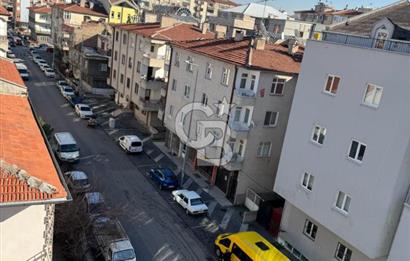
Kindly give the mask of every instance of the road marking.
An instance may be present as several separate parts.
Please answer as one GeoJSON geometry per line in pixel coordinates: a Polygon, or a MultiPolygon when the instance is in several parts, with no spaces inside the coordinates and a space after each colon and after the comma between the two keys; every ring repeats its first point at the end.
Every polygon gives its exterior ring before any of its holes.
{"type": "Polygon", "coordinates": [[[115,129],[107,133],[110,135],[112,135],[118,132],[120,130],[117,129],[115,129]]]}
{"type": "Polygon", "coordinates": [[[208,207],[208,211],[209,215],[212,215],[216,207],[217,203],[216,201],[212,201],[209,205],[208,207]]]}
{"type": "Polygon", "coordinates": [[[194,181],[190,178],[183,184],[183,188],[185,188],[185,189],[189,187],[193,182],[194,181]]]}
{"type": "Polygon", "coordinates": [[[102,123],[100,124],[102,125],[107,125],[109,122],[109,120],[106,121],[102,123]]]}
{"type": "Polygon", "coordinates": [[[141,141],[146,142],[152,138],[149,136],[145,138],[141,141]]]}
{"type": "Polygon", "coordinates": [[[80,158],[80,160],[83,160],[95,157],[96,156],[97,156],[97,154],[95,155],[91,155],[85,156],[80,158]]]}
{"type": "Polygon", "coordinates": [[[103,107],[110,104],[111,103],[105,103],[103,104],[97,105],[92,107],[93,110],[95,110],[99,108],[103,107]]]}
{"type": "Polygon", "coordinates": [[[234,210],[233,208],[229,208],[225,214],[220,224],[220,227],[224,229],[225,231],[233,214],[234,210]]]}
{"type": "Polygon", "coordinates": [[[159,155],[155,158],[154,159],[155,162],[159,162],[164,156],[164,154],[161,154],[159,155]]]}
{"type": "Polygon", "coordinates": [[[249,226],[248,224],[242,223],[240,229],[238,230],[242,232],[243,231],[247,231],[249,226]]]}
{"type": "Polygon", "coordinates": [[[152,150],[147,150],[146,154],[151,155],[152,154],[154,150],[150,149],[152,150]]]}

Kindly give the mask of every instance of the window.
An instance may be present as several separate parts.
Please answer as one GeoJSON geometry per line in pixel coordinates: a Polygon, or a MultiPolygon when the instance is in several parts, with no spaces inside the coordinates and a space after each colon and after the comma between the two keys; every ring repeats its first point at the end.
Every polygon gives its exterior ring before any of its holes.
{"type": "Polygon", "coordinates": [[[128,64],[128,68],[132,68],[132,59],[133,58],[129,57],[128,64]]]}
{"type": "Polygon", "coordinates": [[[185,85],[184,92],[184,96],[187,98],[189,98],[190,94],[190,86],[186,85],[185,85]]]}
{"type": "Polygon", "coordinates": [[[323,145],[326,134],[326,128],[316,125],[315,125],[312,136],[311,140],[316,143],[322,145],[323,145]]]}
{"type": "Polygon", "coordinates": [[[211,79],[212,77],[212,68],[213,70],[212,65],[211,63],[207,63],[206,71],[205,76],[206,79],[211,79]]]}
{"type": "Polygon", "coordinates": [[[250,90],[254,90],[255,85],[256,77],[255,75],[251,75],[251,77],[250,90]]]}
{"type": "Polygon", "coordinates": [[[283,79],[275,77],[272,82],[270,94],[273,95],[283,95],[284,86],[286,81],[287,80],[283,79]]]}
{"type": "Polygon", "coordinates": [[[351,197],[345,193],[341,191],[339,191],[337,197],[336,204],[336,208],[346,213],[348,213],[350,205],[351,199],[351,197]]]}
{"type": "Polygon", "coordinates": [[[338,89],[338,88],[340,81],[340,77],[332,75],[329,75],[326,84],[325,89],[324,91],[330,94],[335,95],[338,89]]]}
{"type": "Polygon", "coordinates": [[[234,121],[238,122],[240,119],[242,108],[243,107],[237,107],[235,108],[234,121]]]}
{"type": "Polygon", "coordinates": [[[186,69],[188,72],[193,72],[193,58],[189,56],[188,56],[187,60],[186,69]]]}
{"type": "Polygon", "coordinates": [[[208,97],[204,92],[202,95],[202,102],[201,100],[202,104],[202,105],[207,106],[208,102],[208,97]]]}
{"type": "Polygon", "coordinates": [[[139,73],[140,73],[141,66],[141,62],[139,60],[137,63],[137,70],[136,68],[138,74],[139,73]]]}
{"type": "Polygon", "coordinates": [[[234,243],[232,249],[232,254],[237,257],[238,260],[245,261],[252,261],[252,259],[238,246],[234,243]]]}
{"type": "Polygon", "coordinates": [[[306,219],[303,233],[308,237],[313,240],[315,240],[318,228],[317,225],[313,224],[310,220],[306,219]]]}
{"type": "Polygon", "coordinates": [[[223,68],[222,76],[221,81],[222,84],[226,86],[227,86],[229,82],[229,78],[230,70],[226,68],[223,68]]]}
{"type": "Polygon", "coordinates": [[[240,82],[240,86],[238,86],[242,89],[243,89],[247,86],[246,85],[248,74],[246,73],[242,73],[240,82]]]}
{"type": "Polygon", "coordinates": [[[271,148],[271,142],[260,142],[257,151],[257,156],[260,157],[266,157],[270,156],[271,148]]]}
{"type": "Polygon", "coordinates": [[[177,81],[178,80],[174,79],[172,81],[171,89],[172,91],[176,91],[177,87],[177,81]]]}
{"type": "Polygon", "coordinates": [[[119,33],[117,30],[115,36],[117,42],[119,39],[119,33]]]}
{"type": "Polygon", "coordinates": [[[381,87],[376,86],[372,84],[368,84],[366,90],[366,91],[363,102],[365,104],[374,107],[378,107],[379,104],[381,99],[382,95],[383,88],[381,87]]]}
{"type": "Polygon", "coordinates": [[[129,88],[130,88],[130,78],[127,77],[126,87],[129,88]]]}
{"type": "Polygon", "coordinates": [[[265,115],[264,124],[265,127],[275,127],[277,124],[278,115],[279,113],[277,112],[267,111],[265,115]]]}
{"type": "Polygon", "coordinates": [[[120,76],[120,83],[122,84],[124,81],[124,76],[122,73],[120,76]]]}
{"type": "Polygon", "coordinates": [[[227,238],[220,240],[220,241],[219,243],[224,246],[228,248],[230,247],[231,241],[229,238],[227,238]]]}
{"type": "Polygon", "coordinates": [[[139,93],[139,84],[137,83],[135,83],[134,93],[137,94],[139,93]]]}
{"type": "Polygon", "coordinates": [[[169,116],[172,116],[173,114],[174,109],[173,105],[170,105],[169,110],[169,116]]]}
{"type": "Polygon", "coordinates": [[[107,64],[100,64],[100,71],[105,72],[108,70],[107,64]]]}
{"type": "Polygon", "coordinates": [[[178,52],[176,52],[175,55],[174,61],[174,65],[177,67],[179,67],[180,61],[180,57],[178,52]]]}
{"type": "Polygon", "coordinates": [[[111,18],[114,18],[115,14],[115,12],[113,10],[111,13],[111,18]]]}
{"type": "Polygon", "coordinates": [[[245,143],[244,140],[240,140],[239,142],[238,153],[241,157],[243,157],[244,147],[245,146],[244,143],[245,143]]]}
{"type": "Polygon", "coordinates": [[[335,256],[336,259],[342,261],[350,261],[352,255],[352,251],[344,245],[343,244],[339,242],[336,249],[335,256]]]}
{"type": "Polygon", "coordinates": [[[116,79],[116,70],[114,68],[113,73],[113,78],[116,79]]]}
{"type": "Polygon", "coordinates": [[[250,110],[251,109],[247,108],[245,110],[244,120],[242,121],[246,124],[248,124],[250,117],[250,110]]]}
{"type": "Polygon", "coordinates": [[[349,151],[349,158],[359,162],[362,162],[366,149],[366,145],[358,141],[354,140],[352,140],[349,151]]]}
{"type": "Polygon", "coordinates": [[[310,191],[312,191],[314,180],[314,176],[306,172],[303,175],[301,186],[310,191]]]}
{"type": "Polygon", "coordinates": [[[114,59],[116,62],[118,57],[118,53],[116,50],[114,53],[114,59]]]}
{"type": "Polygon", "coordinates": [[[224,111],[224,105],[222,105],[222,101],[220,100],[219,99],[216,106],[216,110],[215,114],[218,116],[222,116],[224,111]]]}

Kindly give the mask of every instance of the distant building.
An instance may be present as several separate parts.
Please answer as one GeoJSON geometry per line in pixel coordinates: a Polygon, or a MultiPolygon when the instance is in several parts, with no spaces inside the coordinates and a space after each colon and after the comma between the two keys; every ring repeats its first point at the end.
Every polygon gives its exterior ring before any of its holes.
{"type": "Polygon", "coordinates": [[[51,7],[47,6],[34,6],[29,8],[29,27],[31,34],[31,38],[35,41],[40,44],[45,43],[52,43],[51,36],[51,7]]]}
{"type": "Polygon", "coordinates": [[[60,170],[49,145],[40,128],[28,98],[26,88],[13,62],[0,57],[0,130],[1,134],[0,153],[0,231],[0,260],[52,260],[53,252],[54,214],[55,205],[69,201],[70,197],[60,170]]]}
{"type": "Polygon", "coordinates": [[[231,8],[238,6],[236,3],[230,0],[190,0],[189,3],[189,9],[193,15],[194,17],[198,18],[200,23],[204,23],[207,17],[217,16],[219,11],[231,8]]]}
{"type": "Polygon", "coordinates": [[[6,57],[6,54],[9,48],[8,46],[7,29],[7,23],[9,19],[9,13],[4,7],[0,6],[0,56],[2,57],[6,57]]]}
{"type": "Polygon", "coordinates": [[[112,24],[135,23],[140,21],[140,17],[142,14],[141,9],[137,1],[129,0],[102,0],[98,2],[100,2],[104,7],[108,15],[108,23],[112,24]]]}

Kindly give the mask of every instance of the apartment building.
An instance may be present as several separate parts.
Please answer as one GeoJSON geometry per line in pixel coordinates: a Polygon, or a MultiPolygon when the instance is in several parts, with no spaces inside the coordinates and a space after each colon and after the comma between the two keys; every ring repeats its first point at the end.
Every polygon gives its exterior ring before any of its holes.
{"type": "Polygon", "coordinates": [[[53,156],[47,141],[40,128],[27,96],[27,90],[13,62],[0,57],[0,118],[0,132],[2,133],[0,147],[0,239],[0,260],[52,260],[53,250],[54,210],[56,204],[67,202],[70,196],[63,180],[61,172],[53,156]]]}
{"type": "Polygon", "coordinates": [[[295,94],[279,165],[274,190],[286,200],[282,220],[280,237],[286,248],[299,256],[303,260],[376,261],[393,260],[410,260],[409,241],[409,199],[406,195],[410,185],[410,124],[409,91],[410,81],[408,74],[410,67],[410,2],[402,1],[380,9],[375,10],[334,27],[331,32],[324,32],[321,41],[308,41],[295,94]]]}
{"type": "Polygon", "coordinates": [[[47,43],[52,43],[51,36],[51,7],[47,6],[34,6],[29,8],[29,27],[31,34],[31,38],[35,41],[40,44],[47,43]]]}
{"type": "Polygon", "coordinates": [[[198,18],[200,23],[204,23],[208,16],[209,17],[217,16],[220,10],[222,10],[232,8],[237,6],[239,5],[234,2],[229,0],[190,0],[189,3],[189,9],[191,13],[194,17],[198,18]]]}
{"type": "Polygon", "coordinates": [[[2,57],[6,57],[6,54],[9,48],[8,48],[7,29],[7,24],[9,16],[9,13],[4,7],[0,6],[0,56],[2,57]]]}
{"type": "Polygon", "coordinates": [[[172,41],[179,41],[201,39],[208,39],[214,36],[210,33],[204,33],[195,26],[190,24],[176,23],[175,19],[163,17],[161,23],[131,24],[113,26],[112,53],[110,64],[110,74],[109,83],[116,91],[115,101],[124,107],[129,108],[133,111],[135,116],[139,121],[148,126],[157,127],[162,125],[161,121],[158,117],[158,111],[160,107],[161,90],[166,86],[168,77],[170,53],[169,43],[172,41]]]}
{"type": "Polygon", "coordinates": [[[250,210],[257,211],[260,203],[256,201],[255,193],[272,192],[278,162],[299,70],[299,62],[294,44],[287,47],[271,44],[262,39],[238,38],[218,39],[181,42],[173,44],[172,61],[165,107],[164,112],[164,124],[167,129],[166,144],[172,153],[187,158],[187,162],[206,176],[224,192],[226,196],[238,204],[244,203],[250,210]],[[207,140],[209,135],[213,136],[212,142],[200,146],[194,145],[203,139],[207,140]],[[185,130],[189,143],[181,133],[181,129],[185,130]],[[197,103],[198,107],[194,107],[195,113],[190,109],[193,103],[197,103]],[[252,199],[248,198],[252,194],[252,199]]]}
{"type": "Polygon", "coordinates": [[[137,3],[137,1],[127,0],[103,0],[99,3],[104,6],[104,8],[108,15],[108,21],[111,24],[136,23],[140,21],[141,9],[137,3]]]}

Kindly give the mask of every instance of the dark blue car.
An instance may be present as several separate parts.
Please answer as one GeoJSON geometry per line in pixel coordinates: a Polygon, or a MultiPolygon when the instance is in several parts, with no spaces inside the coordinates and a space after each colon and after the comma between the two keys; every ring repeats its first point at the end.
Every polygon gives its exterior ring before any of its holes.
{"type": "Polygon", "coordinates": [[[178,181],[177,177],[171,169],[167,168],[153,168],[155,169],[151,169],[149,173],[152,179],[158,184],[160,189],[162,190],[164,188],[168,189],[173,188],[177,188],[178,186],[178,181]]]}

